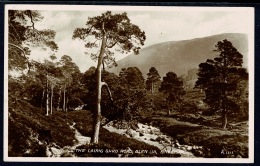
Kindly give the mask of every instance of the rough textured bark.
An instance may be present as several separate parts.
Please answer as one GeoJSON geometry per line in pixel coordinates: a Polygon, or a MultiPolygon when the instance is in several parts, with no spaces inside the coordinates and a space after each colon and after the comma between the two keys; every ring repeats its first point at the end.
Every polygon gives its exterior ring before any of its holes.
{"type": "Polygon", "coordinates": [[[101,70],[103,59],[104,54],[106,46],[106,33],[104,29],[104,24],[103,22],[102,33],[102,41],[100,53],[98,58],[98,62],[96,70],[96,81],[97,85],[96,90],[97,91],[96,106],[95,116],[93,128],[93,135],[91,139],[91,143],[96,144],[98,144],[99,137],[99,133],[101,120],[101,86],[102,88],[101,79],[101,70]]]}

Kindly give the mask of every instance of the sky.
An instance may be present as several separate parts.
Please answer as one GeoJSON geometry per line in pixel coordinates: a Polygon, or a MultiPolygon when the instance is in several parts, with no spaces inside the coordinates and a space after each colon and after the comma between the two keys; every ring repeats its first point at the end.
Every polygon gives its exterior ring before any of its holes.
{"type": "MultiPolygon", "coordinates": [[[[244,33],[249,35],[249,38],[253,38],[253,10],[250,8],[224,8],[194,7],[137,7],[93,6],[50,6],[38,8],[34,6],[33,9],[39,10],[44,18],[41,22],[36,22],[35,27],[39,29],[51,29],[56,31],[55,41],[58,45],[59,49],[55,54],[59,59],[62,55],[67,55],[71,56],[73,60],[79,67],[82,72],[86,71],[90,66],[96,66],[96,62],[90,59],[90,57],[84,53],[86,49],[83,42],[79,40],[73,40],[72,35],[75,28],[84,28],[89,17],[97,16],[110,9],[114,13],[121,13],[125,11],[133,24],[138,25],[141,30],[145,31],[146,37],[145,45],[142,48],[158,43],[169,41],[175,41],[191,39],[214,35],[224,33],[244,33]]],[[[49,51],[43,51],[39,49],[33,48],[31,54],[31,58],[37,60],[42,61],[50,56],[53,53],[49,51]]],[[[128,55],[116,55],[116,59],[118,60],[128,55]]]]}

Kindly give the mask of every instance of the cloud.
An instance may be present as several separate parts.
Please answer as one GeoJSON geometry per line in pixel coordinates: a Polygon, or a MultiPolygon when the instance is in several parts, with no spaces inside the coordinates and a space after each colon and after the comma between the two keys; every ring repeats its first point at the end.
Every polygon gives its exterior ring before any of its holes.
{"type": "MultiPolygon", "coordinates": [[[[141,30],[145,31],[147,38],[144,45],[146,46],[167,41],[173,41],[184,40],[224,33],[249,33],[253,27],[249,27],[250,14],[244,11],[234,10],[203,10],[195,9],[197,10],[181,10],[177,8],[179,10],[151,11],[127,11],[129,17],[132,23],[138,25],[141,30]]],[[[85,10],[73,11],[51,10],[41,11],[45,19],[41,22],[37,23],[37,27],[44,29],[54,29],[57,33],[54,41],[60,46],[56,56],[60,57],[65,54],[71,56],[73,60],[79,67],[82,72],[92,66],[97,64],[91,60],[89,56],[84,53],[86,50],[82,41],[72,40],[72,35],[75,28],[80,27],[78,28],[84,27],[88,17],[98,16],[102,12],[93,10],[89,11],[85,10]]],[[[32,53],[32,57],[41,59],[43,57],[48,57],[48,52],[42,53],[44,56],[37,57],[41,54],[37,48],[32,53]]]]}

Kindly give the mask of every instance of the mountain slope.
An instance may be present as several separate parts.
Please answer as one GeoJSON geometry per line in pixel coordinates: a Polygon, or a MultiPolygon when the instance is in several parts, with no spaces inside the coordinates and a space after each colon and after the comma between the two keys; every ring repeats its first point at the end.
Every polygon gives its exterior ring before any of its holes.
{"type": "Polygon", "coordinates": [[[118,61],[118,66],[112,68],[108,71],[118,74],[122,67],[123,68],[132,66],[139,68],[145,77],[151,67],[156,67],[161,77],[163,77],[167,72],[172,71],[179,75],[186,74],[187,71],[194,68],[198,68],[199,64],[207,60],[215,57],[213,51],[217,42],[226,39],[232,42],[233,44],[244,57],[244,63],[247,68],[248,39],[246,34],[232,33],[226,33],[228,34],[223,34],[189,40],[177,41],[173,41],[155,44],[147,47],[141,50],[139,55],[132,54],[118,61]]]}

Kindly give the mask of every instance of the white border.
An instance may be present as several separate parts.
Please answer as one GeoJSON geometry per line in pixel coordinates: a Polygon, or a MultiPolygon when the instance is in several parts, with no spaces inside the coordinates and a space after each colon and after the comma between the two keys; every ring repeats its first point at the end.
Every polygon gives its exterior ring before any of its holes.
{"type": "Polygon", "coordinates": [[[9,161],[30,162],[95,162],[128,162],[163,163],[254,163],[254,72],[254,57],[255,53],[254,48],[254,7],[171,7],[167,6],[163,7],[147,6],[111,6],[89,5],[24,5],[19,5],[5,5],[5,47],[4,51],[5,55],[4,62],[4,119],[3,123],[4,127],[4,161],[11,162],[9,161]],[[60,158],[34,157],[8,157],[8,34],[8,16],[7,11],[12,9],[13,10],[23,10],[27,9],[40,10],[74,10],[105,11],[105,10],[126,11],[186,11],[231,11],[250,12],[251,17],[250,22],[248,26],[251,30],[251,32],[248,36],[248,44],[249,48],[248,53],[248,60],[249,82],[249,158],[243,159],[235,158],[237,159],[221,158],[68,158],[64,157],[60,158]]]}

